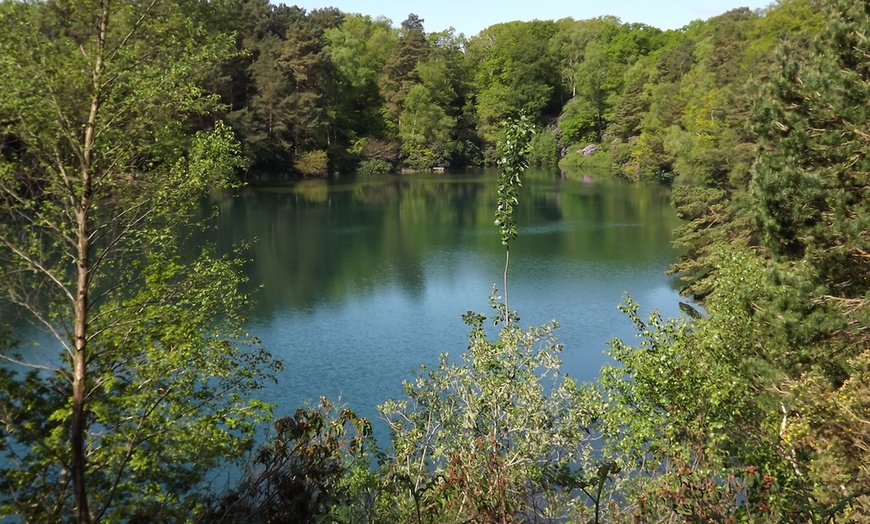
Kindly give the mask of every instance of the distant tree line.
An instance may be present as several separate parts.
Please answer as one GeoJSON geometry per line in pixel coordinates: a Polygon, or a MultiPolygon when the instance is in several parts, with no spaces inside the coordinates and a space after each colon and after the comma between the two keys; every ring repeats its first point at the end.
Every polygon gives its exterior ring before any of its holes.
{"type": "Polygon", "coordinates": [[[427,34],[423,20],[412,13],[396,28],[387,19],[344,13],[333,8],[310,11],[264,0],[236,0],[220,5],[224,19],[214,27],[235,32],[237,55],[222,62],[207,87],[225,103],[224,118],[239,135],[251,174],[319,176],[332,172],[380,172],[402,168],[419,169],[495,165],[500,121],[524,111],[539,127],[530,159],[536,165],[611,169],[627,177],[669,181],[676,177],[702,183],[725,179],[746,169],[752,158],[753,142],[746,129],[749,113],[746,88],[748,79],[762,76],[778,38],[787,34],[817,31],[822,24],[818,10],[811,0],[782,0],[759,12],[742,7],[705,21],[698,20],[681,29],[665,31],[643,24],[623,23],[615,17],[503,23],[492,26],[473,36],[458,35],[451,29],[427,34]]]}

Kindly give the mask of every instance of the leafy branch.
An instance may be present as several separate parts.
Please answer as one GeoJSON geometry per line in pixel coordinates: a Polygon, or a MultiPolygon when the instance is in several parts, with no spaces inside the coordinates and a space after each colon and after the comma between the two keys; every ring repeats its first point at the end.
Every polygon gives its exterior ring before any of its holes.
{"type": "Polygon", "coordinates": [[[530,140],[534,131],[525,114],[521,114],[518,118],[505,121],[505,131],[503,141],[499,144],[502,154],[498,162],[501,172],[499,176],[497,206],[494,223],[499,229],[502,244],[506,250],[506,257],[503,277],[505,324],[510,325],[510,318],[508,304],[508,295],[507,278],[510,259],[510,241],[516,238],[518,233],[516,222],[513,212],[514,207],[519,204],[518,193],[521,184],[521,175],[528,166],[527,158],[530,150],[530,140]]]}

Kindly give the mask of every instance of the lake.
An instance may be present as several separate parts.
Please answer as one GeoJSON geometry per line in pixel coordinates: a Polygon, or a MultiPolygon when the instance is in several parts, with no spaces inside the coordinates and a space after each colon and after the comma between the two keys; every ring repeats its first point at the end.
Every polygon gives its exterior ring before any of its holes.
{"type": "MultiPolygon", "coordinates": [[[[280,186],[247,188],[234,196],[217,196],[203,206],[217,208],[216,229],[205,236],[226,252],[243,241],[253,241],[247,271],[257,300],[248,329],[286,365],[277,386],[269,386],[264,396],[278,405],[277,416],[292,414],[304,401],[316,402],[321,395],[341,400],[361,415],[376,418],[376,406],[388,398],[402,395],[401,382],[423,364],[436,364],[441,353],[463,354],[468,330],[459,317],[468,310],[490,314],[488,298],[495,284],[501,289],[505,257],[493,219],[496,197],[496,171],[306,180],[280,186]]],[[[523,326],[557,320],[561,326],[557,334],[564,347],[564,371],[583,381],[594,380],[603,363],[608,339],[634,339],[631,323],[617,308],[627,293],[640,303],[644,313],[658,308],[666,317],[679,314],[676,280],[664,274],[678,254],[670,245],[672,231],[679,223],[666,188],[623,183],[609,178],[561,177],[549,171],[529,170],[525,175],[516,214],[520,236],[512,243],[509,273],[509,306],[519,312],[523,326]]]]}

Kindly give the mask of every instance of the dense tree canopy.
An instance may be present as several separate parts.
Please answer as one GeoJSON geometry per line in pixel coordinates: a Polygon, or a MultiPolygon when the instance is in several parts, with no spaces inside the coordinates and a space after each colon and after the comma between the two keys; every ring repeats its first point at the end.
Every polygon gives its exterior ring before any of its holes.
{"type": "Polygon", "coordinates": [[[563,166],[602,165],[627,177],[727,186],[729,177],[744,173],[751,160],[752,138],[745,134],[749,111],[745,88],[750,77],[761,75],[765,64],[770,62],[777,36],[820,29],[820,16],[810,0],[782,0],[759,12],[739,8],[707,21],[697,21],[679,30],[664,31],[641,24],[625,24],[615,17],[575,20],[513,22],[492,26],[471,37],[445,32],[426,33],[424,20],[412,13],[396,27],[389,21],[327,9],[311,11],[253,0],[240,0],[226,5],[226,28],[235,30],[241,55],[225,63],[215,89],[229,106],[227,118],[240,137],[254,175],[287,174],[304,153],[326,152],[330,171],[353,171],[359,163],[379,159],[391,167],[424,168],[495,164],[500,121],[525,111],[541,128],[549,126],[555,135],[563,166]],[[368,154],[364,141],[395,144],[395,155],[368,154]],[[576,152],[590,144],[597,144],[596,159],[578,158],[576,152]]]}
{"type": "Polygon", "coordinates": [[[278,517],[302,521],[497,522],[578,520],[590,522],[865,522],[870,514],[870,392],[870,308],[870,159],[870,6],[848,0],[780,0],[763,10],[738,9],[670,32],[609,18],[501,23],[468,38],[450,31],[427,33],[422,19],[413,13],[400,23],[327,9],[311,11],[257,0],[210,2],[57,2],[0,2],[0,285],[5,299],[57,342],[58,354],[44,358],[19,351],[14,334],[0,330],[3,358],[13,365],[0,368],[0,447],[9,459],[2,465],[0,512],[33,521],[156,520],[272,521],[278,517]],[[191,205],[207,190],[232,187],[236,175],[322,176],[335,171],[379,172],[499,163],[503,171],[495,219],[507,247],[518,231],[512,215],[527,159],[543,163],[559,157],[562,170],[602,168],[623,178],[674,184],[674,203],[685,221],[676,236],[685,253],[673,268],[704,310],[685,303],[683,319],[641,318],[631,299],[622,306],[641,336],[638,346],[615,340],[599,383],[581,386],[561,374],[553,326],[522,329],[507,303],[507,264],[502,297],[491,298],[500,330],[492,340],[480,314],[466,314],[470,335],[466,355],[423,370],[404,386],[405,396],[380,407],[392,432],[389,448],[377,448],[367,422],[328,403],[276,420],[274,439],[262,449],[234,492],[207,498],[204,484],[209,470],[251,448],[250,433],[268,409],[246,398],[274,365],[266,353],[246,347],[237,263],[204,252],[192,257],[179,250],[191,205]]]}

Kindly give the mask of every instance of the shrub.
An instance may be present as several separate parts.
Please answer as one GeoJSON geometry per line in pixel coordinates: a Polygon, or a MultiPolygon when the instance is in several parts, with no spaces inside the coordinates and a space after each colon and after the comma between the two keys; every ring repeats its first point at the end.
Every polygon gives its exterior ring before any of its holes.
{"type": "Polygon", "coordinates": [[[496,322],[503,326],[496,341],[488,338],[484,324],[485,316],[469,312],[463,317],[471,329],[468,352],[455,364],[444,354],[437,368],[425,369],[403,385],[407,399],[389,401],[379,408],[389,424],[393,438],[392,454],[386,462],[385,485],[392,486],[401,522],[532,522],[544,520],[586,521],[590,511],[575,499],[583,496],[581,487],[591,483],[590,472],[599,469],[590,455],[593,449],[587,429],[599,415],[601,400],[594,391],[579,386],[560,372],[560,345],[553,339],[554,324],[524,330],[505,321],[504,304],[492,299],[496,322]]]}
{"type": "Polygon", "coordinates": [[[589,148],[589,145],[575,144],[568,148],[568,153],[559,163],[559,167],[564,170],[572,169],[597,170],[610,170],[613,166],[610,152],[600,149],[593,151],[589,148]]]}
{"type": "Polygon", "coordinates": [[[381,160],[392,164],[398,161],[400,154],[400,147],[399,143],[393,140],[384,139],[364,138],[357,143],[356,148],[363,158],[369,160],[381,160]]]}
{"type": "Polygon", "coordinates": [[[357,173],[361,175],[381,175],[391,173],[393,170],[393,165],[386,161],[378,159],[371,159],[369,160],[364,160],[357,166],[357,173]]]}
{"type": "Polygon", "coordinates": [[[537,132],[532,138],[530,144],[530,150],[528,159],[530,165],[549,167],[556,167],[558,160],[558,146],[556,137],[552,130],[547,127],[537,132]]]}
{"type": "Polygon", "coordinates": [[[413,170],[428,170],[439,166],[443,167],[445,163],[443,160],[439,159],[435,152],[430,149],[422,148],[418,148],[408,152],[406,157],[403,161],[403,166],[413,170]]]}
{"type": "Polygon", "coordinates": [[[369,458],[365,450],[370,441],[371,425],[367,419],[361,418],[347,408],[338,409],[324,397],[318,406],[298,409],[293,417],[281,417],[275,421],[271,441],[259,449],[253,464],[247,467],[238,485],[227,493],[207,501],[198,521],[204,523],[216,523],[319,522],[332,512],[340,510],[340,506],[352,505],[354,494],[343,477],[351,474],[361,465],[367,469],[369,458]]]}
{"type": "Polygon", "coordinates": [[[299,156],[293,165],[295,170],[304,176],[326,176],[328,173],[328,156],[325,150],[315,150],[306,152],[299,156]]]}

